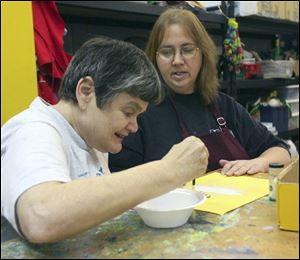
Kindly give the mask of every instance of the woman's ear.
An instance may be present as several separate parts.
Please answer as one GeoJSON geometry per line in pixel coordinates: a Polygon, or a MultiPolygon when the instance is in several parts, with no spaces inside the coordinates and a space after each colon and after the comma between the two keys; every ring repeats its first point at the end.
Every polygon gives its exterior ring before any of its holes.
{"type": "Polygon", "coordinates": [[[86,109],[87,106],[91,101],[94,96],[95,92],[94,84],[93,79],[89,76],[82,78],[78,81],[76,88],[76,97],[78,102],[79,108],[84,109],[86,109]]]}

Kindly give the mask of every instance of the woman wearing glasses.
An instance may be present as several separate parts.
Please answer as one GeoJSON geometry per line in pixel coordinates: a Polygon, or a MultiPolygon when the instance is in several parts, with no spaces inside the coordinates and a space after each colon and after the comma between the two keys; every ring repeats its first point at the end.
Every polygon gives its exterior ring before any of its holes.
{"type": "Polygon", "coordinates": [[[217,57],[215,45],[198,19],[192,12],[180,9],[168,9],[157,20],[150,35],[146,50],[148,56],[159,72],[162,81],[166,86],[168,91],[165,99],[159,106],[150,106],[146,112],[139,118],[139,131],[125,139],[121,153],[110,155],[110,165],[112,172],[162,158],[172,146],[190,135],[198,136],[205,144],[209,151],[209,160],[208,171],[219,169],[226,175],[236,175],[251,174],[268,171],[269,162],[281,162],[286,165],[291,161],[287,145],[281,140],[273,135],[257,121],[253,120],[246,110],[232,98],[218,91],[218,83],[216,67],[217,57]]]}

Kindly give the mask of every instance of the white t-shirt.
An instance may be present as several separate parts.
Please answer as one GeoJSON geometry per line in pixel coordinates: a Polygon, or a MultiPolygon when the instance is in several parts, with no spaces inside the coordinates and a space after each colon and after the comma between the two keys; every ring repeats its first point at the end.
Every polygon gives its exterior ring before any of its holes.
{"type": "Polygon", "coordinates": [[[32,103],[28,109],[15,116],[6,123],[1,129],[1,215],[5,217],[13,226],[18,231],[15,215],[15,205],[17,200],[22,193],[31,187],[38,184],[50,181],[68,182],[75,179],[97,176],[110,173],[107,162],[107,155],[88,147],[84,141],[71,126],[65,118],[42,99],[37,97],[32,103]]]}

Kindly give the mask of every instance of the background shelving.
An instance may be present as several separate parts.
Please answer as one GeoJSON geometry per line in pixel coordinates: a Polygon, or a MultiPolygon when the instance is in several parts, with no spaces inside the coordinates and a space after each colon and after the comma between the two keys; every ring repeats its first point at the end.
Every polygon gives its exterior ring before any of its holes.
{"type": "MultiPolygon", "coordinates": [[[[103,35],[131,42],[144,50],[150,32],[153,25],[158,17],[167,7],[164,7],[135,2],[125,1],[56,1],[57,7],[65,22],[68,32],[65,38],[65,48],[68,53],[74,53],[87,39],[97,35],[103,35]]],[[[237,18],[241,40],[245,45],[247,49],[258,51],[265,51],[272,48],[274,41],[274,35],[279,34],[290,39],[299,39],[299,23],[253,15],[254,16],[240,17],[237,18]]],[[[238,80],[234,79],[220,82],[220,90],[232,96],[243,105],[248,101],[256,98],[262,95],[267,95],[273,90],[285,88],[285,86],[299,84],[299,77],[295,77],[291,79],[272,79],[238,80]]],[[[218,48],[218,53],[222,54],[222,43],[226,30],[226,18],[222,15],[210,13],[200,12],[197,15],[215,42],[218,48]]],[[[280,133],[280,137],[289,138],[296,142],[299,142],[299,128],[290,130],[285,133],[280,133]]]]}

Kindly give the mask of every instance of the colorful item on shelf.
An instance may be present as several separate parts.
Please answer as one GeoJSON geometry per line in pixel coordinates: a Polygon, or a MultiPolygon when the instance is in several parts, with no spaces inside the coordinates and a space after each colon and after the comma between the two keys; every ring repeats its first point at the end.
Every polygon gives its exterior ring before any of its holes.
{"type": "Polygon", "coordinates": [[[229,64],[229,70],[232,71],[237,71],[239,68],[242,62],[243,56],[243,51],[240,40],[238,29],[238,23],[237,23],[235,18],[229,18],[228,21],[228,27],[225,39],[223,43],[224,47],[224,53],[223,55],[229,64]]]}
{"type": "Polygon", "coordinates": [[[244,79],[250,80],[251,79],[257,79],[262,78],[262,76],[260,70],[260,65],[257,63],[253,64],[244,64],[242,65],[244,74],[244,79]]]}
{"type": "Polygon", "coordinates": [[[280,60],[280,39],[278,34],[276,34],[275,37],[275,45],[274,56],[274,60],[280,60]]]}

